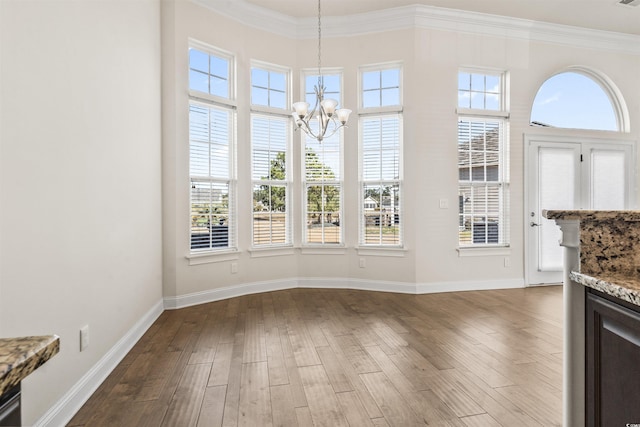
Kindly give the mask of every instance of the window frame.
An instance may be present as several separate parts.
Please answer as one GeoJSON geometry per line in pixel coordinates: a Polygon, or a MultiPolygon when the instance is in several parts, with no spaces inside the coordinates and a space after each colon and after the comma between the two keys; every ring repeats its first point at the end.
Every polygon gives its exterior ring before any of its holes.
{"type": "Polygon", "coordinates": [[[508,89],[509,75],[507,71],[487,68],[473,67],[459,67],[456,81],[459,82],[460,73],[480,74],[496,76],[500,77],[500,105],[498,110],[494,110],[459,107],[459,88],[456,82],[457,108],[456,144],[459,144],[460,136],[460,121],[477,122],[492,122],[499,123],[499,172],[497,181],[486,181],[486,175],[484,181],[474,181],[470,175],[468,180],[460,179],[459,165],[460,149],[457,148],[456,162],[458,166],[458,199],[460,199],[461,186],[490,187],[499,187],[499,212],[498,243],[485,242],[481,243],[462,243],[460,236],[462,229],[460,225],[460,217],[464,218],[464,211],[460,212],[460,207],[457,212],[458,220],[457,248],[459,256],[463,256],[466,250],[503,254],[502,250],[510,248],[510,201],[509,130],[509,102],[508,89]]]}
{"type": "MultiPolygon", "coordinates": [[[[236,72],[236,58],[234,54],[230,52],[204,43],[190,38],[188,46],[188,51],[195,49],[211,56],[215,56],[225,60],[229,63],[228,70],[229,75],[228,82],[228,89],[229,97],[223,97],[200,91],[191,88],[189,82],[189,76],[187,76],[187,88],[190,99],[198,99],[230,106],[237,108],[236,72]]],[[[188,61],[189,65],[188,69],[191,70],[189,58],[188,61]]]]}
{"type": "MultiPolygon", "coordinates": [[[[250,162],[251,176],[251,250],[263,250],[293,247],[293,238],[292,193],[293,185],[292,180],[293,160],[292,139],[293,130],[290,118],[291,92],[291,68],[270,64],[266,62],[251,60],[251,72],[255,67],[268,72],[283,73],[285,78],[285,108],[280,108],[251,103],[250,114],[250,148],[251,158],[250,162]],[[254,147],[253,134],[254,119],[259,117],[270,120],[274,119],[281,120],[285,123],[286,140],[285,145],[285,180],[258,180],[254,178],[254,147]],[[255,245],[255,222],[254,217],[256,212],[253,207],[254,199],[254,189],[256,185],[285,186],[285,242],[255,245]]],[[[253,97],[254,83],[250,80],[250,101],[253,97]]]]}
{"type": "Polygon", "coordinates": [[[367,114],[377,114],[391,112],[403,112],[403,76],[404,74],[403,63],[398,61],[376,64],[363,65],[358,67],[358,115],[367,114]],[[375,71],[386,71],[391,69],[399,69],[399,104],[397,105],[370,107],[364,107],[364,102],[363,91],[364,93],[363,73],[375,71]]]}
{"type": "MultiPolygon", "coordinates": [[[[398,61],[359,66],[358,73],[358,103],[359,107],[358,116],[359,135],[358,142],[358,250],[372,249],[393,250],[403,249],[405,244],[404,237],[404,170],[403,153],[404,149],[403,128],[403,63],[398,61]],[[398,178],[390,180],[381,179],[371,180],[365,180],[363,159],[364,149],[364,135],[363,128],[365,120],[387,118],[397,116],[398,122],[398,139],[397,144],[398,166],[398,178]],[[366,225],[365,212],[365,186],[370,185],[380,185],[384,184],[397,185],[399,196],[398,243],[385,244],[381,241],[377,243],[366,243],[366,236],[365,229],[366,225]],[[397,68],[399,72],[398,82],[399,96],[399,105],[369,107],[364,107],[364,73],[368,72],[392,70],[397,68]]],[[[383,90],[382,85],[378,90],[383,90]]],[[[395,212],[393,221],[395,222],[395,212]]]]}
{"type": "MultiPolygon", "coordinates": [[[[208,55],[218,57],[228,61],[229,72],[228,87],[229,98],[222,97],[191,89],[189,78],[187,76],[188,100],[188,113],[187,123],[189,147],[189,163],[188,170],[190,190],[188,199],[189,207],[188,235],[189,246],[188,257],[191,265],[227,260],[229,256],[238,252],[238,242],[237,179],[237,113],[235,79],[236,60],[234,55],[228,52],[189,38],[188,51],[195,49],[208,55]],[[229,112],[229,134],[227,143],[228,151],[228,176],[224,178],[209,176],[208,177],[192,175],[191,166],[191,109],[194,104],[202,108],[224,110],[229,112]],[[192,219],[193,197],[192,190],[194,181],[208,181],[212,183],[226,183],[228,192],[228,229],[227,246],[221,247],[210,247],[199,249],[192,248],[192,219]],[[209,259],[208,256],[216,256],[215,259],[209,259]]],[[[190,60],[187,66],[191,69],[190,60]]]]}
{"type": "Polygon", "coordinates": [[[456,87],[456,98],[458,102],[456,102],[456,111],[458,115],[470,116],[493,117],[500,117],[509,118],[509,97],[507,93],[509,81],[509,74],[504,70],[490,68],[476,67],[460,67],[457,72],[456,87]],[[500,80],[500,91],[499,98],[500,108],[496,110],[461,107],[459,104],[459,91],[458,83],[460,73],[464,73],[486,75],[497,76],[500,80]]]}
{"type": "Polygon", "coordinates": [[[278,115],[291,116],[292,95],[292,72],[291,68],[258,60],[250,60],[250,69],[249,102],[251,112],[258,112],[278,115]],[[281,108],[257,104],[253,104],[252,99],[252,91],[254,86],[252,81],[251,74],[254,68],[259,68],[265,71],[285,74],[285,106],[281,108]]]}
{"type": "MultiPolygon", "coordinates": [[[[301,201],[302,205],[301,238],[302,249],[322,249],[323,251],[333,249],[342,249],[346,248],[344,226],[344,191],[345,187],[344,182],[344,128],[341,128],[332,138],[337,136],[339,148],[339,162],[338,179],[317,181],[307,180],[306,158],[307,146],[307,138],[311,138],[301,131],[299,133],[301,145],[301,188],[302,196],[301,201]],[[338,215],[340,224],[339,237],[339,241],[335,243],[324,241],[324,222],[322,226],[323,232],[323,242],[309,242],[307,225],[308,215],[308,187],[317,185],[326,186],[338,186],[340,190],[338,215]]],[[[344,91],[344,74],[342,68],[331,67],[333,68],[322,68],[321,73],[323,77],[335,75],[339,75],[339,99],[337,99],[339,106],[343,105],[344,91]]],[[[302,69],[300,73],[300,86],[303,99],[307,100],[307,96],[313,93],[313,87],[307,89],[306,82],[308,77],[318,77],[318,68],[314,69],[302,69]]],[[[334,97],[332,93],[328,97],[334,97]]]]}

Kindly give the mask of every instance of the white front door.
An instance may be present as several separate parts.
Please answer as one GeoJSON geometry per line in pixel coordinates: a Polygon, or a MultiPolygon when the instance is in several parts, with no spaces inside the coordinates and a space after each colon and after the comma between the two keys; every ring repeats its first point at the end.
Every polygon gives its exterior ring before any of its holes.
{"type": "Polygon", "coordinates": [[[525,225],[526,255],[526,275],[528,284],[558,283],[562,281],[563,250],[558,243],[561,236],[559,228],[555,223],[542,217],[541,213],[543,209],[627,209],[633,205],[631,187],[634,175],[633,156],[633,144],[624,142],[607,143],[602,141],[559,138],[541,138],[525,136],[527,173],[526,178],[525,225]]]}

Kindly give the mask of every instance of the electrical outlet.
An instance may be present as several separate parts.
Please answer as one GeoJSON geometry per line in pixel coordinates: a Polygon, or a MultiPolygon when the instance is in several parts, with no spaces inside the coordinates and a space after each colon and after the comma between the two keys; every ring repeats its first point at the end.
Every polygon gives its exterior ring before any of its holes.
{"type": "Polygon", "coordinates": [[[366,258],[360,258],[359,261],[359,267],[361,268],[365,268],[366,266],[366,258]]]}
{"type": "Polygon", "coordinates": [[[504,260],[504,266],[505,268],[509,268],[510,266],[510,259],[509,257],[505,257],[504,260]]]}
{"type": "Polygon", "coordinates": [[[80,351],[84,351],[89,345],[89,327],[90,326],[86,325],[81,328],[80,329],[80,351]]]}
{"type": "Polygon", "coordinates": [[[235,263],[231,263],[231,273],[234,274],[238,273],[238,264],[234,262],[235,263]]]}
{"type": "Polygon", "coordinates": [[[442,209],[447,209],[449,208],[449,204],[448,199],[440,199],[439,202],[439,208],[442,209]]]}

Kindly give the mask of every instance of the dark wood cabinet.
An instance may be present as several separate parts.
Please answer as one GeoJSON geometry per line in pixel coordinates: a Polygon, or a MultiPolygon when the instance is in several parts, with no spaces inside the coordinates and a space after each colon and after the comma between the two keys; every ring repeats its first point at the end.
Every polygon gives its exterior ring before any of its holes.
{"type": "Polygon", "coordinates": [[[593,290],[588,291],[586,305],[586,419],[588,427],[600,427],[640,425],[640,314],[637,307],[620,300],[605,295],[593,290]]]}
{"type": "Polygon", "coordinates": [[[10,426],[15,427],[21,425],[21,393],[20,384],[19,384],[0,396],[0,426],[10,426]]]}

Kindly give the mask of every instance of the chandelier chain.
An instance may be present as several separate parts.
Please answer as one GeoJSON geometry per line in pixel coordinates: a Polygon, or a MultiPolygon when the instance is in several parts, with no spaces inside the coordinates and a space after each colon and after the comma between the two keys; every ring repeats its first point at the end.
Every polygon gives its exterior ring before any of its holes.
{"type": "Polygon", "coordinates": [[[318,88],[322,87],[322,82],[321,61],[321,6],[321,0],[318,0],[318,88]]]}
{"type": "Polygon", "coordinates": [[[296,130],[300,129],[309,136],[315,139],[320,143],[325,139],[330,137],[346,126],[351,110],[344,108],[337,108],[339,102],[333,98],[324,99],[324,94],[325,88],[323,82],[321,57],[322,55],[322,41],[321,0],[318,0],[318,16],[317,20],[318,28],[318,84],[314,87],[316,96],[315,105],[309,111],[310,103],[305,101],[297,102],[293,104],[293,116],[296,130]]]}

